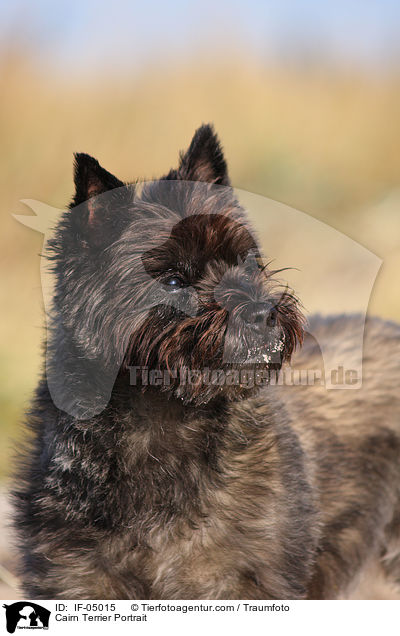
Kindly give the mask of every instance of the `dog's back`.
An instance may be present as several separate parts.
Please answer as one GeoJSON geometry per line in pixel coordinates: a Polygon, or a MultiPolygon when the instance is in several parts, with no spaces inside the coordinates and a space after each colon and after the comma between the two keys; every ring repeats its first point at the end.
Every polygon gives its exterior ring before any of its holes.
{"type": "MultiPolygon", "coordinates": [[[[320,505],[322,529],[316,569],[310,591],[311,596],[321,597],[321,590],[326,597],[357,594],[355,587],[357,583],[364,586],[363,594],[375,595],[377,591],[365,591],[365,578],[372,573],[374,578],[388,576],[393,582],[400,581],[400,401],[399,387],[400,367],[400,326],[375,318],[367,320],[364,340],[362,386],[358,389],[327,389],[319,384],[270,387],[282,400],[308,457],[309,470],[320,505]]],[[[345,360],[357,339],[357,330],[360,325],[358,316],[340,316],[323,319],[318,317],[311,321],[313,337],[307,337],[303,348],[293,357],[292,369],[322,369],[321,351],[317,343],[327,341],[345,360]]]]}

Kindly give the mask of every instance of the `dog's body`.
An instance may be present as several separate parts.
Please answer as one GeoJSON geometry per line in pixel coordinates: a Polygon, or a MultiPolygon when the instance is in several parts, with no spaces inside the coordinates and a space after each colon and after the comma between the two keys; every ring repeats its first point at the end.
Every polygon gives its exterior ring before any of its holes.
{"type": "MultiPolygon", "coordinates": [[[[347,596],[365,567],[376,567],[394,582],[400,578],[400,405],[399,394],[400,326],[371,320],[366,329],[363,389],[327,391],[323,386],[266,386],[261,390],[205,383],[134,386],[127,380],[133,364],[170,372],[171,368],[254,369],[276,370],[272,353],[281,352],[281,363],[289,359],[302,334],[303,321],[295,297],[285,290],[278,296],[271,277],[263,268],[246,270],[243,281],[238,273],[237,258],[243,264],[256,247],[230,191],[220,146],[209,127],[199,129],[177,172],[172,170],[161,184],[178,183],[180,192],[161,196],[157,182],[144,191],[134,206],[125,199],[111,199],[125,221],[115,229],[108,205],[85,200],[124,185],[86,157],[78,158],[75,205],[85,210],[65,214],[53,244],[58,280],[48,376],[39,386],[29,422],[35,436],[16,490],[16,524],[21,540],[24,589],[29,598],[245,598],[337,598],[347,596]],[[160,306],[153,300],[139,318],[129,304],[124,270],[139,276],[132,253],[140,242],[143,267],[140,289],[159,280],[166,287],[176,288],[160,306]],[[115,357],[119,365],[108,400],[103,400],[107,392],[95,376],[99,364],[108,369],[115,357]],[[179,187],[184,180],[223,184],[229,193],[192,185],[183,194],[179,187]],[[174,209],[172,231],[162,225],[174,209]],[[76,366],[74,355],[86,363],[76,366]],[[194,308],[193,288],[199,296],[194,308]],[[95,398],[87,394],[93,383],[95,398]],[[146,210],[147,224],[139,217],[146,210]],[[115,346],[124,348],[119,358],[115,346]]],[[[355,317],[318,320],[293,364],[310,370],[321,366],[317,337],[327,330],[333,346],[345,349],[352,346],[355,317]]]]}
{"type": "MultiPolygon", "coordinates": [[[[279,393],[308,458],[307,473],[317,495],[321,526],[315,571],[307,594],[312,598],[343,598],[366,594],[382,598],[400,593],[395,584],[400,582],[400,448],[399,443],[400,405],[398,388],[400,341],[400,326],[378,319],[367,319],[364,339],[363,386],[358,390],[327,390],[322,386],[296,386],[279,388],[279,393]]],[[[312,369],[323,368],[317,342],[329,337],[329,342],[344,354],[354,345],[359,322],[357,317],[337,316],[327,319],[311,318],[313,336],[293,359],[293,367],[312,369]]]]}

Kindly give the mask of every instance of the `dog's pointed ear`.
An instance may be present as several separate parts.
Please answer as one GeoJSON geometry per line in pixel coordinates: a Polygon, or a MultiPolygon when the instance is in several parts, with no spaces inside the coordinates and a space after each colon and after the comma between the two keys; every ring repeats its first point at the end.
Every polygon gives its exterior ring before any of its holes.
{"type": "Polygon", "coordinates": [[[196,130],[188,150],[180,155],[180,165],[178,171],[179,178],[193,181],[198,181],[226,185],[230,185],[227,167],[219,140],[211,125],[207,124],[202,126],[196,130]]]}
{"type": "Polygon", "coordinates": [[[74,175],[75,191],[74,204],[78,205],[109,190],[124,186],[124,183],[100,166],[97,160],[85,153],[74,153],[74,175]]]}
{"type": "Polygon", "coordinates": [[[123,223],[124,211],[119,204],[123,194],[108,197],[100,196],[117,188],[122,188],[125,184],[116,177],[100,166],[97,160],[85,153],[75,153],[74,170],[75,194],[70,209],[70,219],[80,237],[88,244],[100,246],[105,245],[123,223]]]}

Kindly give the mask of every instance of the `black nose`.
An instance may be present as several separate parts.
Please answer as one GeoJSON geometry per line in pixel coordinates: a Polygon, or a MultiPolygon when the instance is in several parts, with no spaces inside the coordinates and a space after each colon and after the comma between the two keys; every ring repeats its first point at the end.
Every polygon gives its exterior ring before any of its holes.
{"type": "Polygon", "coordinates": [[[266,303],[254,303],[248,307],[244,313],[243,317],[246,323],[252,326],[261,332],[276,325],[277,315],[277,309],[270,304],[266,303]]]}

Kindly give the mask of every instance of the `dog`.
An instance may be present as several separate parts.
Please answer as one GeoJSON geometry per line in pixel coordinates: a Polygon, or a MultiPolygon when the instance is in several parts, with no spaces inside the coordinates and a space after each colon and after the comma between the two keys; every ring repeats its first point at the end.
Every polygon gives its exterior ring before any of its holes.
{"type": "Polygon", "coordinates": [[[278,382],[282,366],[324,370],[318,340],[325,336],[339,352],[353,348],[358,316],[314,318],[310,337],[299,301],[263,259],[253,232],[231,186],[221,145],[211,125],[198,128],[187,151],[181,154],[178,167],[154,182],[125,184],[84,153],[75,155],[75,194],[69,209],[62,215],[47,251],[56,280],[45,368],[27,418],[29,441],[20,453],[13,496],[24,595],[33,599],[329,599],[350,597],[368,573],[395,591],[400,579],[400,420],[399,416],[400,326],[378,319],[369,320],[365,331],[363,388],[352,391],[327,391],[322,385],[285,387],[278,382]]]}

